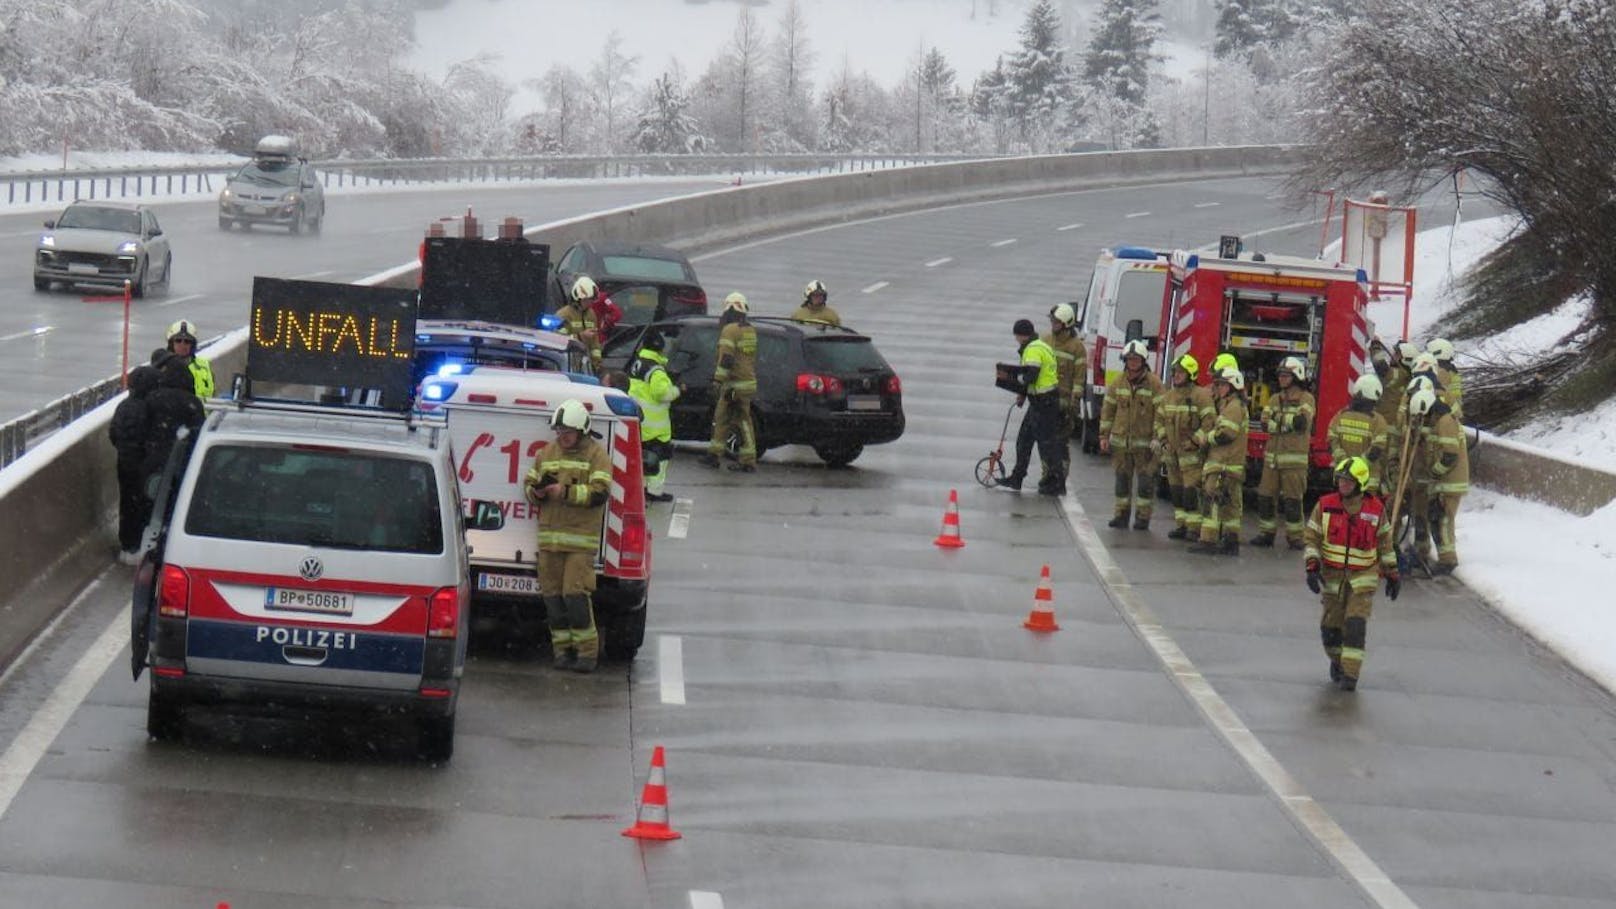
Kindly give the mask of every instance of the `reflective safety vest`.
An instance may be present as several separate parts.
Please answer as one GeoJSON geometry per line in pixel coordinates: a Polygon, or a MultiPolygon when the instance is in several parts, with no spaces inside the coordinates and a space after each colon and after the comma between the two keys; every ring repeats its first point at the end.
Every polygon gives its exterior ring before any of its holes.
{"type": "Polygon", "coordinates": [[[1314,397],[1310,392],[1294,384],[1289,389],[1281,390],[1271,396],[1263,407],[1262,416],[1264,429],[1270,434],[1265,450],[1264,465],[1281,469],[1303,469],[1307,467],[1315,405],[1314,397]]]}
{"type": "Polygon", "coordinates": [[[746,395],[756,394],[756,371],[757,336],[755,328],[748,323],[736,321],[725,325],[720,332],[717,349],[714,383],[724,390],[746,395]]]}
{"type": "Polygon", "coordinates": [[[1305,531],[1304,558],[1318,561],[1324,569],[1345,572],[1353,591],[1372,591],[1382,573],[1395,574],[1396,556],[1391,539],[1391,527],[1385,516],[1383,501],[1373,495],[1360,495],[1355,510],[1336,491],[1321,497],[1315,505],[1305,531]]]}
{"type": "Polygon", "coordinates": [[[1059,382],[1059,372],[1058,361],[1054,349],[1042,339],[1033,338],[1021,350],[1021,365],[1026,366],[1035,366],[1039,368],[1036,378],[1027,385],[1026,392],[1029,396],[1048,393],[1057,389],[1059,382]]]}
{"type": "Polygon", "coordinates": [[[611,466],[605,447],[585,433],[576,448],[569,451],[552,441],[539,452],[526,475],[524,488],[534,488],[549,482],[561,483],[563,493],[560,499],[538,503],[538,547],[540,552],[594,552],[599,548],[601,527],[612,480],[611,466]]]}
{"type": "Polygon", "coordinates": [[[215,393],[215,381],[210,362],[205,358],[193,355],[188,367],[192,377],[196,396],[202,399],[207,399],[213,397],[215,393]]]}
{"type": "Polygon", "coordinates": [[[649,443],[672,440],[670,404],[680,396],[680,391],[665,369],[667,358],[658,352],[647,349],[640,351],[637,359],[629,368],[629,393],[642,409],[641,434],[642,442],[649,443]]]}

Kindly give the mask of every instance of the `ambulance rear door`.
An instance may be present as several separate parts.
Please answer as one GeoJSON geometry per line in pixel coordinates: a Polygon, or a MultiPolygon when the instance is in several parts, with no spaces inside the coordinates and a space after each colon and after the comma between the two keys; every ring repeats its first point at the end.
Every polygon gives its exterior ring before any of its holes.
{"type": "Polygon", "coordinates": [[[536,574],[537,510],[524,499],[522,480],[537,454],[555,438],[546,415],[531,409],[507,408],[453,401],[444,405],[464,504],[469,509],[474,501],[496,503],[505,519],[499,530],[466,530],[473,592],[537,597],[536,574]]]}

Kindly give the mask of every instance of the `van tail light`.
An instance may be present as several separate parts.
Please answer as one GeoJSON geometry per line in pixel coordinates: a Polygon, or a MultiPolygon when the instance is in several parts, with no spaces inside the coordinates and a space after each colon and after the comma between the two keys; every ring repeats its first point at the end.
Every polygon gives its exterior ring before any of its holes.
{"type": "Polygon", "coordinates": [[[707,295],[702,288],[681,288],[673,291],[670,301],[675,312],[682,314],[696,313],[701,314],[706,314],[708,305],[707,295]]]}
{"type": "Polygon", "coordinates": [[[163,617],[185,618],[188,614],[188,605],[190,593],[190,580],[186,571],[178,566],[166,565],[162,569],[158,586],[158,614],[163,617]]]}
{"type": "Polygon", "coordinates": [[[619,543],[619,565],[623,570],[639,572],[645,569],[647,546],[647,527],[644,513],[630,512],[624,514],[619,543]]]}
{"type": "Polygon", "coordinates": [[[457,636],[461,605],[459,591],[457,587],[446,587],[438,590],[429,598],[429,608],[427,636],[431,638],[453,638],[457,636]]]}
{"type": "Polygon", "coordinates": [[[806,373],[802,373],[797,376],[796,383],[796,388],[798,392],[817,396],[821,395],[834,396],[842,394],[844,390],[842,381],[834,376],[806,373]]]}
{"type": "Polygon", "coordinates": [[[902,391],[901,381],[897,375],[893,374],[886,379],[883,388],[884,393],[891,395],[901,395],[902,391]]]}

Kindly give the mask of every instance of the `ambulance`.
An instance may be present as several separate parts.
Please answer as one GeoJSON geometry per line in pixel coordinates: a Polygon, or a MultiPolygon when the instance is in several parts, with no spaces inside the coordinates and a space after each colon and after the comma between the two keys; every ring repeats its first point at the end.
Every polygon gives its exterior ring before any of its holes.
{"type": "Polygon", "coordinates": [[[575,397],[591,412],[591,432],[606,446],[612,465],[612,478],[596,556],[595,617],[608,658],[631,659],[643,642],[651,565],[651,535],[648,531],[638,405],[628,395],[586,376],[475,365],[456,373],[427,377],[418,388],[416,410],[443,419],[456,454],[456,472],[465,500],[497,507],[497,526],[467,527],[473,602],[480,615],[513,615],[521,632],[535,634],[547,627],[536,576],[537,507],[525,501],[522,479],[537,454],[555,438],[549,419],[560,402],[575,397]]]}
{"type": "Polygon", "coordinates": [[[1085,299],[1073,307],[1079,312],[1079,332],[1088,350],[1089,375],[1080,378],[1086,383],[1079,423],[1082,451],[1098,453],[1100,415],[1108,382],[1122,371],[1121,350],[1126,341],[1142,338],[1152,352],[1152,369],[1159,368],[1163,305],[1169,294],[1169,254],[1137,245],[1101,250],[1096,262],[1085,299]]]}

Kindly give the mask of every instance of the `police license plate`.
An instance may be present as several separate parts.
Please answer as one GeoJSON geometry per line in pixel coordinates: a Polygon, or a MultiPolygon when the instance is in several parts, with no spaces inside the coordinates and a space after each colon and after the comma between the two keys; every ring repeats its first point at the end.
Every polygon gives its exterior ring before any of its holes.
{"type": "Polygon", "coordinates": [[[85,263],[69,263],[67,269],[69,274],[82,275],[95,275],[99,274],[99,268],[95,264],[85,263]]]}
{"type": "Polygon", "coordinates": [[[353,611],[353,597],[351,593],[319,590],[311,590],[273,587],[266,590],[265,609],[349,616],[353,611]]]}
{"type": "Polygon", "coordinates": [[[882,401],[879,396],[857,395],[850,395],[847,399],[847,410],[878,411],[882,409],[882,401]]]}
{"type": "Polygon", "coordinates": [[[538,595],[536,577],[531,575],[515,575],[492,573],[478,573],[477,589],[484,592],[538,595]]]}

